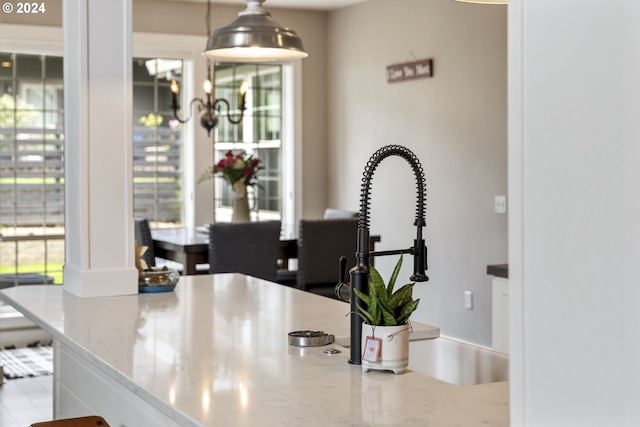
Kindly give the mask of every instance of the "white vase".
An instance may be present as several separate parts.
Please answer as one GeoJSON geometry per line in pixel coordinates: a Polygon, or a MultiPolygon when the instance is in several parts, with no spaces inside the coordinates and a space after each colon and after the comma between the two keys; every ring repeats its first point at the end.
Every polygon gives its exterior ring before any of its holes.
{"type": "Polygon", "coordinates": [[[232,187],[234,196],[233,205],[232,222],[236,223],[243,222],[250,222],[250,213],[247,190],[247,187],[243,180],[239,180],[234,183],[232,187]]]}
{"type": "Polygon", "coordinates": [[[408,324],[393,326],[374,326],[367,324],[362,324],[362,343],[363,355],[361,363],[362,371],[366,372],[370,370],[387,370],[392,371],[396,374],[401,374],[406,372],[408,368],[409,358],[409,341],[410,329],[408,324]],[[365,354],[367,354],[367,346],[371,347],[372,342],[367,341],[369,337],[378,339],[377,344],[381,347],[377,353],[377,360],[373,361],[369,355],[365,358],[365,354]]]}

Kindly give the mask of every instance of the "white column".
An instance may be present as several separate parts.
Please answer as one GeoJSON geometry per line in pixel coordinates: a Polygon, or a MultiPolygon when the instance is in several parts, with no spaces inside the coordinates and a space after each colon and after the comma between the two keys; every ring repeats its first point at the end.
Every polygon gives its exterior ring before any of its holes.
{"type": "Polygon", "coordinates": [[[134,256],[133,202],[132,191],[132,47],[131,0],[63,0],[65,114],[66,258],[64,270],[64,290],[82,297],[120,295],[137,293],[137,273],[134,256]]]}
{"type": "Polygon", "coordinates": [[[509,0],[509,245],[511,426],[548,426],[638,426],[640,421],[640,373],[637,366],[640,359],[639,306],[640,297],[640,131],[640,3],[635,1],[567,0],[509,0]]]}

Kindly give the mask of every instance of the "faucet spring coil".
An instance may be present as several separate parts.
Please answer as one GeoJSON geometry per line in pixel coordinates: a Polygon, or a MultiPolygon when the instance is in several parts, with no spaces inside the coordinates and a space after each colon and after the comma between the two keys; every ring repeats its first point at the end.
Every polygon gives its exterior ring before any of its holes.
{"type": "Polygon", "coordinates": [[[403,146],[397,145],[387,145],[378,150],[372,155],[368,161],[363,174],[361,189],[360,212],[360,217],[358,227],[364,229],[368,229],[370,225],[369,213],[370,209],[370,201],[372,185],[372,178],[374,173],[381,161],[390,156],[399,156],[406,160],[410,165],[412,169],[416,180],[417,190],[416,215],[414,225],[421,227],[426,226],[425,217],[425,212],[426,208],[425,204],[426,194],[425,184],[426,180],[422,166],[419,160],[412,151],[403,146]]]}

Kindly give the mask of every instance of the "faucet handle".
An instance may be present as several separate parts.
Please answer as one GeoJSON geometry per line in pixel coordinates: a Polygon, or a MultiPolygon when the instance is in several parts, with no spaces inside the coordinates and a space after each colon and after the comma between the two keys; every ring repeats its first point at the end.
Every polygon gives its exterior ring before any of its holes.
{"type": "Polygon", "coordinates": [[[351,287],[350,283],[346,282],[347,272],[347,257],[341,256],[339,259],[339,281],[335,288],[335,294],[339,300],[349,302],[351,299],[351,287]]]}
{"type": "Polygon", "coordinates": [[[413,254],[414,256],[414,272],[409,279],[414,282],[421,282],[428,281],[429,277],[426,275],[427,263],[427,248],[425,244],[423,239],[415,239],[414,242],[413,254]]]}
{"type": "Polygon", "coordinates": [[[344,282],[346,281],[347,273],[347,257],[343,255],[339,259],[339,273],[338,278],[339,276],[339,282],[344,282]]]}

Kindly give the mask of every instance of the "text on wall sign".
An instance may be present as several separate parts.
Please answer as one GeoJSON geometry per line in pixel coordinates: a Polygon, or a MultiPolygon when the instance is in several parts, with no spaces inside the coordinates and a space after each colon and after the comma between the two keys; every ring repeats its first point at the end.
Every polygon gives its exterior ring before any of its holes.
{"type": "Polygon", "coordinates": [[[433,77],[433,59],[424,59],[416,61],[405,63],[394,64],[387,66],[387,82],[391,83],[422,78],[426,78],[433,77]]]}

